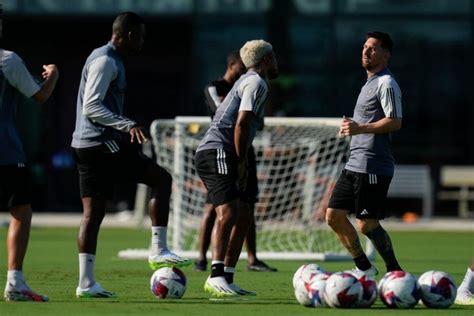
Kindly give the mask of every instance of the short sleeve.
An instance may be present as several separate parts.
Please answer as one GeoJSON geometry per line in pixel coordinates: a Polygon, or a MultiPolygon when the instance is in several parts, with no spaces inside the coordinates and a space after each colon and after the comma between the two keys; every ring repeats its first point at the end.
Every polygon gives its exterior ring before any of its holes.
{"type": "Polygon", "coordinates": [[[239,93],[241,97],[241,101],[239,111],[251,111],[258,114],[260,108],[262,107],[266,99],[267,95],[267,87],[265,82],[259,77],[256,75],[254,76],[250,76],[240,85],[239,89],[239,93]]]}
{"type": "Polygon", "coordinates": [[[381,78],[379,82],[379,99],[384,112],[386,117],[395,118],[402,118],[402,98],[401,91],[396,81],[390,76],[386,76],[381,78]]]}
{"type": "Polygon", "coordinates": [[[18,55],[13,52],[3,51],[3,71],[6,78],[10,84],[24,95],[29,98],[31,97],[39,91],[40,87],[33,78],[27,69],[22,59],[18,55]]]}

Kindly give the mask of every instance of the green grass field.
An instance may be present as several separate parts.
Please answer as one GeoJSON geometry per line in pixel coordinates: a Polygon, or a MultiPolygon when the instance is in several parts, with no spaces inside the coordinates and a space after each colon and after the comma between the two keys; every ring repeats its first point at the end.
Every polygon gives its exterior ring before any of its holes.
{"type": "MultiPolygon", "coordinates": [[[[211,302],[208,295],[202,290],[207,274],[194,272],[192,268],[183,269],[188,278],[188,287],[184,297],[180,300],[158,300],[153,297],[149,289],[149,282],[152,272],[144,261],[125,261],[117,258],[117,251],[126,248],[144,248],[149,242],[149,232],[126,229],[102,229],[100,236],[96,272],[96,278],[105,288],[118,294],[119,299],[105,300],[77,299],[74,294],[78,276],[78,260],[75,240],[77,229],[41,228],[33,228],[31,236],[31,240],[24,270],[30,285],[39,292],[49,295],[50,303],[12,303],[0,302],[0,315],[223,315],[227,316],[240,315],[370,315],[474,315],[474,307],[453,306],[446,310],[427,309],[421,305],[411,310],[389,310],[379,300],[369,309],[354,309],[350,310],[306,308],[298,304],[294,298],[291,282],[294,271],[305,262],[299,261],[272,261],[271,264],[280,270],[276,273],[245,272],[246,261],[239,262],[236,279],[240,286],[256,291],[259,295],[253,300],[234,302],[211,302]]],[[[459,285],[474,252],[474,236],[472,232],[391,232],[392,238],[402,267],[418,276],[429,269],[447,271],[459,285]]],[[[5,248],[6,228],[0,228],[0,283],[3,292],[6,275],[6,252],[5,248]]],[[[321,262],[323,267],[331,271],[338,271],[352,268],[352,262],[321,262]]],[[[380,271],[384,271],[382,260],[376,260],[375,264],[380,271]]]]}

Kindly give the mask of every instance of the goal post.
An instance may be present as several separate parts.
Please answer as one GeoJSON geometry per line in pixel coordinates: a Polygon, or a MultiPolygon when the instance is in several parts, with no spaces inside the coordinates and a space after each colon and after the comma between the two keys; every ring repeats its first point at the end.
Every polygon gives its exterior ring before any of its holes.
{"type": "MultiPolygon", "coordinates": [[[[258,201],[254,208],[257,231],[257,244],[258,256],[263,259],[326,260],[346,260],[351,258],[342,246],[335,235],[324,222],[325,213],[331,192],[347,157],[349,149],[349,139],[338,137],[340,118],[303,118],[267,117],[265,121],[263,130],[258,132],[253,142],[256,155],[259,190],[258,201]]],[[[152,123],[151,132],[157,162],[173,176],[173,186],[169,227],[169,244],[175,252],[193,258],[197,257],[199,224],[201,219],[206,198],[206,190],[194,168],[194,159],[195,151],[210,124],[209,117],[178,117],[174,119],[156,120],[152,123]]],[[[147,258],[148,249],[129,249],[119,252],[119,258],[147,258]]],[[[373,257],[374,251],[372,244],[364,239],[365,246],[368,257],[373,257]]],[[[242,258],[246,257],[246,251],[242,250],[242,258]]]]}

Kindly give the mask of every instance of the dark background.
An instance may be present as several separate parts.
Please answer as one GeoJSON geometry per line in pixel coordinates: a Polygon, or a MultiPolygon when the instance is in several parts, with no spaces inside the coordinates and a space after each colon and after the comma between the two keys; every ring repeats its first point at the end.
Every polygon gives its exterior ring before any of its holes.
{"type": "MultiPolygon", "coordinates": [[[[271,94],[267,114],[300,117],[334,117],[351,116],[359,92],[367,77],[360,65],[361,48],[367,31],[378,30],[389,32],[396,43],[389,67],[395,75],[403,93],[403,128],[393,136],[393,151],[397,163],[428,164],[432,169],[433,183],[438,184],[440,166],[448,164],[474,164],[474,141],[472,129],[474,113],[472,70],[473,62],[474,0],[404,0],[270,1],[104,1],[17,0],[3,3],[2,47],[16,52],[22,57],[33,75],[40,78],[41,64],[54,63],[59,66],[60,80],[51,100],[41,107],[26,100],[18,110],[18,123],[33,172],[36,186],[34,207],[39,211],[80,211],[80,205],[76,172],[70,156],[70,143],[75,121],[76,98],[83,63],[92,50],[108,42],[114,17],[123,10],[132,10],[143,15],[146,22],[147,36],[143,53],[126,61],[127,79],[126,114],[146,126],[155,118],[170,118],[180,115],[206,115],[202,91],[205,83],[224,74],[226,52],[241,47],[248,39],[265,38],[273,44],[280,64],[281,77],[270,84],[271,94]]],[[[456,203],[436,201],[435,215],[455,215],[456,203]]],[[[418,200],[392,200],[393,205],[403,204],[405,210],[421,208],[418,200]]],[[[134,187],[125,190],[126,199],[133,199],[134,187]]]]}

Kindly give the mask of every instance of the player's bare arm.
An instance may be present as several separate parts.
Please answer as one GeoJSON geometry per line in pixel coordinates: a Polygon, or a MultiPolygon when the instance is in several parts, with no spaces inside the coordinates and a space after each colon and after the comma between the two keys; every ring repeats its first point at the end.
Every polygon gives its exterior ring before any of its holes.
{"type": "Polygon", "coordinates": [[[250,111],[240,111],[237,119],[236,126],[234,132],[234,137],[235,147],[239,163],[238,162],[239,180],[239,185],[241,188],[245,188],[247,177],[247,159],[248,145],[250,132],[250,128],[254,115],[254,113],[250,111]]]}
{"type": "Polygon", "coordinates": [[[402,118],[392,118],[386,117],[376,122],[368,123],[364,124],[360,124],[354,121],[350,118],[344,117],[340,127],[340,136],[351,136],[361,134],[381,134],[388,133],[396,131],[400,129],[402,124],[402,118]]]}
{"type": "Polygon", "coordinates": [[[40,90],[32,96],[32,99],[38,103],[44,103],[51,95],[55,87],[57,81],[59,77],[59,74],[57,66],[53,64],[49,64],[47,65],[43,65],[43,69],[42,76],[45,81],[41,85],[40,90]]]}

